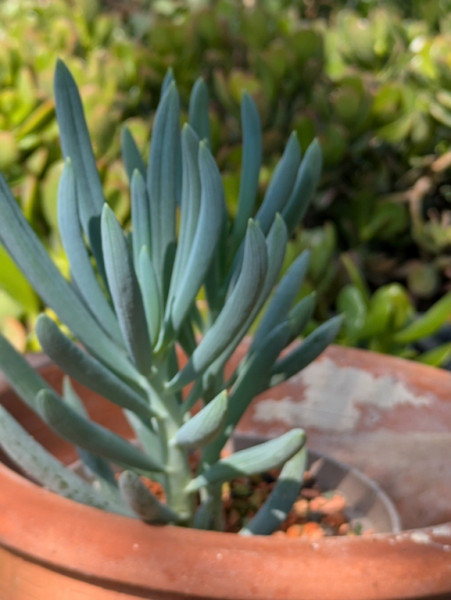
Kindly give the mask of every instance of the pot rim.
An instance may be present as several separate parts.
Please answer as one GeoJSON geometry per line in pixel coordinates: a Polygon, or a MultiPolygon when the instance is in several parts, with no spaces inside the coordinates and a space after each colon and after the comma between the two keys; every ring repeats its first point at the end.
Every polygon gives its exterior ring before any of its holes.
{"type": "Polygon", "coordinates": [[[395,591],[391,597],[404,598],[433,597],[448,597],[451,586],[451,521],[438,525],[395,533],[382,533],[356,537],[329,537],[316,540],[278,538],[270,536],[239,536],[235,534],[187,529],[175,526],[155,526],[78,503],[44,489],[0,463],[0,547],[12,554],[58,572],[106,588],[135,593],[137,597],[168,598],[214,599],[236,597],[246,600],[265,597],[282,597],[286,600],[298,600],[301,588],[304,600],[322,598],[354,600],[377,598],[370,590],[390,587],[395,591]],[[341,596],[332,595],[331,587],[338,572],[343,576],[341,596]],[[251,582],[247,574],[249,568],[254,575],[251,582]]]}

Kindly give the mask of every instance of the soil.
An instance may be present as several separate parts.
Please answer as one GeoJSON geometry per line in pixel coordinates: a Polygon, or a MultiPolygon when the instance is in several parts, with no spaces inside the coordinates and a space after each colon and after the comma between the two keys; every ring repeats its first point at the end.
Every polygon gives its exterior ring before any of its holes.
{"type": "MultiPolygon", "coordinates": [[[[370,530],[363,531],[360,523],[350,522],[346,513],[347,507],[344,495],[334,490],[321,490],[315,479],[313,464],[312,470],[305,472],[302,488],[287,518],[272,535],[293,538],[305,537],[311,539],[318,539],[327,536],[336,536],[370,534],[370,530]]],[[[223,485],[223,497],[225,524],[225,531],[231,533],[238,533],[255,514],[271,493],[277,480],[278,472],[272,471],[259,475],[237,478],[228,483],[223,485]]],[[[161,501],[165,501],[164,491],[159,483],[142,478],[146,485],[161,501]]]]}
{"type": "MultiPolygon", "coordinates": [[[[310,471],[306,471],[302,488],[287,518],[273,535],[288,537],[306,537],[312,539],[318,539],[326,536],[345,535],[358,535],[362,533],[361,526],[357,523],[351,524],[346,514],[346,498],[340,493],[333,490],[320,490],[314,476],[310,471]]],[[[226,532],[238,532],[256,512],[270,494],[277,480],[278,472],[271,472],[251,477],[243,477],[234,480],[224,487],[224,506],[226,521],[226,532]]]]}

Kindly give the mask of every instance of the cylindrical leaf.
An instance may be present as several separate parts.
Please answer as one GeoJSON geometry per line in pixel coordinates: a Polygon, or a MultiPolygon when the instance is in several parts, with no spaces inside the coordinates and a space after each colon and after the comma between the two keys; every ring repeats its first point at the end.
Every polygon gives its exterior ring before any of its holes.
{"type": "Polygon", "coordinates": [[[296,453],[300,450],[305,443],[306,437],[303,430],[296,428],[277,438],[238,452],[215,463],[203,473],[191,481],[186,488],[186,492],[194,492],[207,485],[228,481],[235,477],[251,475],[276,468],[281,466],[296,453]]]}
{"type": "Polygon", "coordinates": [[[41,414],[50,427],[67,440],[95,454],[109,459],[118,464],[147,471],[164,471],[163,465],[143,453],[129,442],[100,425],[83,417],[71,408],[51,390],[42,390],[38,395],[36,400],[41,414]]]}
{"type": "Polygon", "coordinates": [[[201,410],[180,427],[173,439],[173,443],[188,448],[196,448],[204,446],[213,440],[222,427],[226,416],[228,400],[226,391],[222,391],[201,410]]]}
{"type": "Polygon", "coordinates": [[[114,306],[125,343],[130,354],[140,372],[146,375],[149,371],[151,366],[151,347],[147,327],[142,326],[146,323],[146,318],[140,288],[138,283],[126,240],[121,227],[111,209],[105,204],[102,214],[101,228],[102,234],[102,243],[106,272],[114,306]]]}

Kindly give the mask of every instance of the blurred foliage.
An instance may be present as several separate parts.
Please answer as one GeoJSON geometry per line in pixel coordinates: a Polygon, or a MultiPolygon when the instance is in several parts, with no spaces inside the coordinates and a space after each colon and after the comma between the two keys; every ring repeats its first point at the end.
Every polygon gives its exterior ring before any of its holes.
{"type": "MultiPolygon", "coordinates": [[[[253,95],[263,120],[265,163],[274,166],[283,150],[282,144],[291,130],[296,129],[304,148],[318,134],[326,162],[319,192],[307,216],[300,244],[314,251],[308,286],[320,288],[317,321],[357,299],[355,280],[350,276],[351,261],[368,290],[360,299],[367,319],[379,297],[389,304],[402,295],[406,301],[405,320],[396,317],[400,330],[451,290],[451,189],[449,180],[451,149],[451,0],[437,0],[433,4],[415,0],[244,0],[128,0],[2,0],[0,8],[0,167],[20,200],[24,211],[62,269],[65,261],[55,229],[55,192],[61,165],[54,113],[52,82],[56,57],[61,56],[74,74],[80,88],[108,201],[127,219],[129,210],[124,171],[119,161],[120,127],[126,121],[143,150],[162,79],[169,66],[174,70],[185,107],[189,90],[199,74],[205,78],[212,93],[211,112],[214,150],[223,170],[229,209],[233,214],[240,171],[239,99],[244,88],[253,95]]],[[[10,264],[6,269],[0,259],[0,327],[18,332],[24,322],[17,344],[22,344],[39,303],[10,264]]],[[[356,325],[345,325],[342,342],[403,354],[407,348],[372,335],[356,335],[356,325]]],[[[263,193],[270,171],[260,174],[263,193]]]]}

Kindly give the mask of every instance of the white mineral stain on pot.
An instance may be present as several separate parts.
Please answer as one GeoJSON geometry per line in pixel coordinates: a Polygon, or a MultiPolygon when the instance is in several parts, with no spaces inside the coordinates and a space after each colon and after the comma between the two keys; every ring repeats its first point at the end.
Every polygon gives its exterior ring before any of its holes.
{"type": "Polygon", "coordinates": [[[451,525],[445,524],[441,524],[443,525],[434,526],[432,529],[432,534],[437,537],[451,537],[451,525]]]}
{"type": "Polygon", "coordinates": [[[417,531],[410,534],[410,538],[413,542],[421,544],[427,544],[431,542],[431,538],[430,537],[427,533],[421,531],[417,531]]]}
{"type": "Polygon", "coordinates": [[[311,365],[291,380],[295,383],[300,382],[305,388],[305,399],[301,404],[288,395],[280,400],[270,399],[263,399],[257,405],[254,419],[262,422],[281,421],[292,426],[301,426],[341,432],[353,430],[360,419],[359,407],[367,406],[367,426],[379,421],[383,412],[396,406],[409,405],[417,407],[430,405],[432,401],[430,397],[413,394],[403,383],[388,375],[376,376],[355,367],[340,367],[328,358],[311,365]]]}

